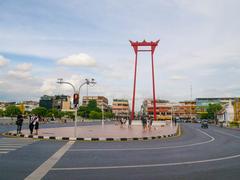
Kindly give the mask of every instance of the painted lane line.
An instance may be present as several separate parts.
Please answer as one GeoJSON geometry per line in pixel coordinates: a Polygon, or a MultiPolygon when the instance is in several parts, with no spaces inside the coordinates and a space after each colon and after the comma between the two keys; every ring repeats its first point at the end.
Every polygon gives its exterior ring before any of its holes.
{"type": "Polygon", "coordinates": [[[0,145],[0,148],[4,147],[3,148],[9,147],[12,148],[12,147],[16,148],[20,148],[24,146],[24,145],[19,146],[21,145],[14,146],[16,145],[0,145]]]}
{"type": "Polygon", "coordinates": [[[144,148],[121,148],[115,149],[117,148],[107,149],[102,148],[104,149],[70,149],[69,151],[73,152],[80,151],[136,151],[151,150],[168,149],[180,148],[187,147],[195,146],[209,143],[213,142],[216,139],[205,132],[199,129],[198,129],[200,132],[204,134],[210,138],[210,140],[197,143],[183,145],[175,146],[167,146],[151,148],[146,148],[148,147],[144,148]]]}
{"type": "Polygon", "coordinates": [[[236,136],[232,134],[220,131],[216,130],[212,130],[221,134],[222,134],[234,137],[238,139],[240,139],[240,136],[236,136]]]}
{"type": "Polygon", "coordinates": [[[49,171],[59,160],[68,150],[75,142],[76,141],[69,141],[63,146],[54,154],[47,160],[34,171],[28,176],[24,179],[27,180],[39,180],[43,178],[49,171]]]}
{"type": "Polygon", "coordinates": [[[0,154],[4,154],[8,153],[8,151],[0,151],[0,154]]]}
{"type": "Polygon", "coordinates": [[[17,149],[9,148],[0,148],[0,151],[12,151],[17,149]]]}
{"type": "Polygon", "coordinates": [[[118,169],[135,168],[139,168],[156,167],[173,166],[183,165],[187,165],[203,163],[213,162],[227,160],[231,159],[238,158],[240,157],[240,154],[236,154],[238,155],[234,155],[225,157],[210,159],[195,161],[178,162],[174,163],[170,163],[154,164],[150,164],[136,165],[118,166],[106,166],[88,167],[82,167],[64,168],[53,168],[50,170],[57,171],[64,171],[81,170],[96,170],[113,169],[118,169]]]}

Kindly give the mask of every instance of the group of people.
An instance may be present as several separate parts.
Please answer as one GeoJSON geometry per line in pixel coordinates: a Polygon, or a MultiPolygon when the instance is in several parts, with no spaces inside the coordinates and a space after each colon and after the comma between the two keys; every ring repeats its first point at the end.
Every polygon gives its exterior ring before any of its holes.
{"type": "MultiPolygon", "coordinates": [[[[34,128],[36,132],[35,134],[38,135],[39,123],[40,118],[39,116],[31,115],[29,117],[29,128],[31,136],[33,133],[34,128]]],[[[22,127],[24,118],[25,117],[21,114],[20,113],[17,117],[16,123],[17,127],[17,134],[21,134],[22,127]]]]}
{"type": "Polygon", "coordinates": [[[152,126],[153,119],[152,118],[148,118],[148,116],[144,115],[142,115],[141,118],[143,129],[145,132],[147,129],[151,130],[152,126]]]}

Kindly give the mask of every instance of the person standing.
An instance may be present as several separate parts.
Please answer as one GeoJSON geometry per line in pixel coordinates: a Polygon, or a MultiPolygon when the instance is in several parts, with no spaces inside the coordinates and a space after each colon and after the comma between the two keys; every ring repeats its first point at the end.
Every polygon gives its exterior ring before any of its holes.
{"type": "Polygon", "coordinates": [[[29,126],[30,134],[32,135],[34,127],[34,116],[31,116],[30,114],[29,119],[29,126]]]}
{"type": "Polygon", "coordinates": [[[16,126],[17,124],[17,134],[21,134],[22,125],[23,123],[23,118],[22,114],[19,114],[17,117],[16,126]]]}
{"type": "Polygon", "coordinates": [[[149,122],[148,126],[149,130],[151,130],[153,121],[153,119],[150,115],[148,118],[149,118],[149,122]]]}
{"type": "Polygon", "coordinates": [[[39,124],[40,116],[36,116],[34,120],[34,124],[36,132],[36,135],[38,135],[39,124]]]}
{"type": "Polygon", "coordinates": [[[141,119],[144,132],[145,130],[146,132],[147,124],[147,120],[143,114],[141,117],[141,119]]]}

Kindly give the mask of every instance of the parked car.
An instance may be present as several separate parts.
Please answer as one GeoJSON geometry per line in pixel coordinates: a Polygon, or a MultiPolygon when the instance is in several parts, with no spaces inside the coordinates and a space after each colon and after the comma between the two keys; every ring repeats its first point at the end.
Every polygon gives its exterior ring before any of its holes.
{"type": "Polygon", "coordinates": [[[205,120],[201,122],[201,128],[208,128],[208,121],[205,120]]]}

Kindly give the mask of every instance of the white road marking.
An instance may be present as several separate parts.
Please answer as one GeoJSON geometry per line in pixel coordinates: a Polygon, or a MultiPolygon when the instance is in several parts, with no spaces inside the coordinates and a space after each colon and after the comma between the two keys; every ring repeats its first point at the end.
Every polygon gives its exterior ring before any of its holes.
{"type": "Polygon", "coordinates": [[[69,141],[63,146],[54,154],[47,160],[34,171],[28,176],[24,179],[27,180],[39,180],[43,178],[48,172],[59,160],[74,143],[76,141],[69,141]]]}
{"type": "Polygon", "coordinates": [[[11,151],[13,151],[28,145],[32,143],[33,142],[35,141],[16,138],[0,138],[0,154],[5,154],[11,151]]]}
{"type": "Polygon", "coordinates": [[[75,152],[76,151],[134,151],[151,150],[168,149],[181,148],[185,147],[189,147],[199,145],[210,143],[214,141],[216,139],[205,132],[199,129],[196,130],[198,130],[202,133],[209,137],[210,139],[210,140],[202,142],[190,144],[175,146],[167,146],[151,148],[145,147],[147,148],[117,148],[103,149],[105,148],[99,149],[70,149],[69,151],[75,152]]]}
{"type": "Polygon", "coordinates": [[[0,148],[0,151],[12,151],[17,149],[9,148],[0,148]]]}
{"type": "Polygon", "coordinates": [[[4,145],[6,144],[2,145],[0,143],[0,148],[3,147],[22,147],[26,145],[16,145],[8,144],[4,145]]]}
{"type": "Polygon", "coordinates": [[[139,168],[156,167],[173,166],[183,165],[187,165],[203,163],[213,162],[227,160],[231,159],[238,158],[240,157],[240,154],[236,154],[238,155],[229,156],[218,158],[195,161],[192,161],[171,163],[153,164],[134,165],[120,166],[106,166],[88,167],[82,167],[64,168],[52,168],[53,171],[63,171],[80,170],[96,170],[113,169],[117,169],[134,168],[139,168]]]}
{"type": "Polygon", "coordinates": [[[221,134],[222,134],[234,137],[238,139],[240,139],[240,136],[236,136],[232,134],[224,132],[217,130],[212,130],[221,134]]]}
{"type": "Polygon", "coordinates": [[[8,153],[8,151],[0,151],[0,154],[4,154],[8,153]]]}

